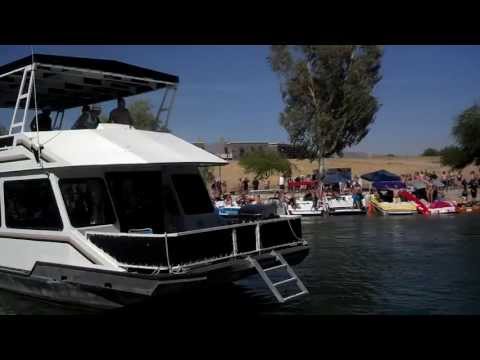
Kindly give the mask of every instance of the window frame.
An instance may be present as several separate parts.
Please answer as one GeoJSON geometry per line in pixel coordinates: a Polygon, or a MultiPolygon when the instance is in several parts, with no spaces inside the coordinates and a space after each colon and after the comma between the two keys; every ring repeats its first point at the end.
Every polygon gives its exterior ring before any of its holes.
{"type": "Polygon", "coordinates": [[[160,191],[158,195],[160,196],[159,203],[158,207],[160,212],[158,217],[159,221],[157,226],[163,229],[162,232],[157,233],[162,233],[166,230],[165,213],[165,198],[163,189],[165,176],[163,167],[158,169],[114,169],[109,171],[105,171],[104,176],[105,181],[115,214],[119,228],[120,229],[127,225],[121,221],[125,221],[124,220],[117,210],[117,200],[115,196],[114,189],[112,189],[110,182],[121,175],[128,175],[132,174],[135,176],[139,174],[157,173],[160,178],[160,191]]]}
{"type": "Polygon", "coordinates": [[[65,209],[65,213],[68,219],[70,226],[74,228],[79,229],[98,227],[109,225],[116,225],[118,221],[118,217],[113,203],[113,200],[109,191],[108,185],[105,178],[101,176],[94,176],[84,177],[78,176],[80,177],[63,177],[58,179],[57,182],[59,193],[61,197],[63,205],[65,209]],[[68,208],[63,195],[62,188],[62,183],[72,183],[84,180],[82,181],[95,180],[100,180],[103,184],[106,196],[108,199],[110,206],[112,218],[113,222],[109,222],[104,224],[100,224],[80,226],[76,226],[72,223],[68,208]]]}
{"type": "Polygon", "coordinates": [[[65,231],[66,224],[63,208],[63,198],[59,198],[55,184],[52,180],[53,174],[48,175],[44,174],[37,174],[37,175],[5,177],[0,180],[0,195],[1,203],[0,210],[1,228],[10,230],[26,232],[39,232],[37,231],[59,233],[65,231]],[[5,183],[10,182],[31,181],[34,180],[46,180],[50,185],[50,187],[57,210],[61,226],[57,229],[43,229],[23,227],[13,227],[7,226],[6,215],[5,183]]]}
{"type": "Polygon", "coordinates": [[[213,204],[209,200],[209,204],[211,205],[211,212],[191,213],[186,211],[183,203],[182,198],[179,194],[179,192],[175,184],[175,176],[195,176],[200,177],[201,183],[204,187],[207,197],[210,200],[209,193],[206,187],[201,175],[197,172],[174,172],[169,174],[169,181],[174,192],[176,196],[178,206],[179,206],[182,212],[183,216],[203,216],[212,214],[215,210],[213,204]]]}

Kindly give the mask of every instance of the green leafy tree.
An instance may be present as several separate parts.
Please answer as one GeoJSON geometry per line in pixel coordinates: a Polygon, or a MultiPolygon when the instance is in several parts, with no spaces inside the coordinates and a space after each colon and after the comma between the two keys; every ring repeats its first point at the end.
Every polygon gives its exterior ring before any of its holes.
{"type": "Polygon", "coordinates": [[[156,117],[152,111],[153,107],[149,100],[143,99],[134,101],[129,107],[128,107],[134,123],[134,127],[137,129],[156,131],[169,131],[160,120],[157,121],[156,117]]]}
{"type": "Polygon", "coordinates": [[[449,146],[442,150],[442,154],[441,161],[443,165],[451,166],[452,168],[459,169],[463,168],[471,163],[475,163],[476,165],[480,165],[480,105],[476,104],[468,108],[458,115],[453,126],[452,133],[456,141],[457,145],[449,146]]]}
{"type": "Polygon", "coordinates": [[[468,165],[468,164],[472,162],[468,158],[465,153],[460,147],[452,145],[446,147],[441,150],[441,163],[446,166],[449,166],[455,169],[461,169],[468,165]]]}
{"type": "Polygon", "coordinates": [[[422,154],[422,156],[439,156],[441,152],[439,150],[432,148],[426,148],[422,154]]]}
{"type": "Polygon", "coordinates": [[[280,173],[291,174],[291,165],[288,159],[285,158],[275,151],[271,150],[264,150],[259,150],[249,151],[240,158],[239,165],[244,168],[245,172],[255,174],[255,178],[259,180],[265,179],[276,173],[280,173]]]}
{"type": "MultiPolygon", "coordinates": [[[[133,102],[128,106],[129,111],[132,118],[134,127],[137,129],[155,131],[169,131],[163,124],[160,120],[157,121],[156,117],[153,113],[153,106],[149,100],[145,99],[141,99],[133,102]]],[[[109,123],[109,116],[104,114],[100,115],[100,123],[109,123]]]]}
{"type": "Polygon", "coordinates": [[[367,134],[380,105],[372,93],[375,86],[381,79],[380,71],[383,52],[382,47],[375,45],[344,45],[340,46],[308,45],[297,46],[285,45],[276,45],[271,47],[269,61],[273,71],[279,75],[281,94],[286,107],[280,115],[280,123],[286,129],[293,144],[298,144],[306,147],[310,160],[318,159],[320,171],[324,170],[324,158],[336,154],[340,155],[345,148],[359,143],[367,134]]]}

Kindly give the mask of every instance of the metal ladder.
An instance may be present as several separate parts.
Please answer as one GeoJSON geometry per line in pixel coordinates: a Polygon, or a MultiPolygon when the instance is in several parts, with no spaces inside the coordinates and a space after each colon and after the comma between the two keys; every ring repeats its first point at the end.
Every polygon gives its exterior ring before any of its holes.
{"type": "Polygon", "coordinates": [[[28,66],[24,69],[18,97],[17,98],[16,104],[9,131],[9,135],[13,135],[15,129],[20,127],[20,133],[24,131],[26,119],[30,103],[33,84],[34,76],[34,71],[33,66],[28,66]],[[21,117],[21,121],[17,121],[17,116],[21,107],[22,107],[21,102],[23,100],[25,100],[23,117],[21,117]],[[25,86],[27,91],[25,93],[25,86]]]}
{"type": "Polygon", "coordinates": [[[251,264],[255,267],[257,271],[265,283],[278,301],[278,302],[283,303],[300,296],[308,294],[309,292],[302,282],[298,277],[282,255],[274,251],[269,254],[282,264],[274,266],[267,268],[262,268],[262,267],[257,260],[249,256],[247,258],[251,264]],[[284,268],[290,277],[284,280],[279,281],[274,283],[267,274],[267,272],[284,268]],[[278,287],[295,281],[299,291],[295,293],[285,297],[279,292],[278,287]]]}

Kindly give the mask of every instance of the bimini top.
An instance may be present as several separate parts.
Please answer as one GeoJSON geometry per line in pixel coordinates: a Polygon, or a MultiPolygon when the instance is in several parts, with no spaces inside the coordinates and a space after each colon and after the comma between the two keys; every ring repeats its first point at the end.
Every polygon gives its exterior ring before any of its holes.
{"type": "MultiPolygon", "coordinates": [[[[170,86],[175,86],[179,81],[177,76],[168,74],[113,60],[96,59],[75,57],[35,54],[18,60],[0,67],[0,107],[14,107],[16,102],[23,72],[18,70],[35,63],[35,82],[38,108],[48,106],[55,110],[65,110],[71,108],[113,100],[119,97],[126,97],[151,91],[170,86]]],[[[30,106],[34,105],[32,100],[30,106]]]]}
{"type": "Polygon", "coordinates": [[[223,165],[228,163],[224,160],[181,139],[169,133],[137,130],[126,125],[112,124],[100,124],[96,129],[49,131],[41,131],[37,140],[37,132],[27,132],[17,135],[16,146],[6,148],[0,152],[0,172],[13,172],[39,169],[40,165],[35,159],[35,151],[29,151],[30,148],[38,149],[37,142],[38,140],[42,148],[41,155],[43,168],[56,168],[94,166],[136,165],[159,164],[186,164],[209,165],[223,165]]]}
{"type": "Polygon", "coordinates": [[[371,182],[394,181],[401,181],[401,177],[388,171],[384,169],[362,175],[361,174],[361,178],[371,182]]]}

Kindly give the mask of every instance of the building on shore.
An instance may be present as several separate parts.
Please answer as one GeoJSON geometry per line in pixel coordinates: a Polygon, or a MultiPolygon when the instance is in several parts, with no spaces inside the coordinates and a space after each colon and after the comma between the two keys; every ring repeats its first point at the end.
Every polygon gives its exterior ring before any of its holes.
{"type": "Polygon", "coordinates": [[[257,151],[261,150],[266,151],[275,151],[290,159],[299,159],[307,157],[307,153],[304,147],[291,144],[266,142],[254,142],[245,141],[241,142],[236,142],[214,143],[209,144],[202,142],[195,142],[193,144],[205,150],[226,160],[238,160],[245,154],[252,151],[257,151]]]}

